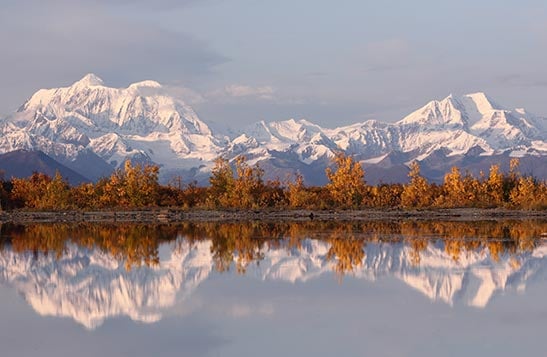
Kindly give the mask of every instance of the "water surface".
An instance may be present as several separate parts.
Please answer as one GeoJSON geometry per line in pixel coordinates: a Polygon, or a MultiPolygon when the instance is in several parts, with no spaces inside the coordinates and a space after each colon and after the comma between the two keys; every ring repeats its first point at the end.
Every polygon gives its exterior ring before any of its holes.
{"type": "Polygon", "coordinates": [[[518,354],[543,354],[547,309],[545,302],[547,294],[547,246],[540,236],[547,231],[547,221],[515,221],[449,222],[419,222],[211,223],[154,226],[144,225],[49,225],[3,226],[0,259],[0,342],[5,356],[98,356],[269,356],[292,355],[319,356],[416,356],[461,355],[506,356],[518,354]]]}

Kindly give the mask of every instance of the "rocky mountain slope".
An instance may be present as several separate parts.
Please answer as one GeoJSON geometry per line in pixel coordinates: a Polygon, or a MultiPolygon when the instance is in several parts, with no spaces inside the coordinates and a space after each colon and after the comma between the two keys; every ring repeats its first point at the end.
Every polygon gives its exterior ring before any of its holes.
{"type": "Polygon", "coordinates": [[[88,181],[85,177],[74,171],[59,163],[40,151],[35,151],[17,150],[0,155],[0,166],[4,179],[8,179],[12,177],[29,177],[35,172],[44,173],[52,177],[56,174],[57,170],[71,185],[76,185],[88,181]]]}

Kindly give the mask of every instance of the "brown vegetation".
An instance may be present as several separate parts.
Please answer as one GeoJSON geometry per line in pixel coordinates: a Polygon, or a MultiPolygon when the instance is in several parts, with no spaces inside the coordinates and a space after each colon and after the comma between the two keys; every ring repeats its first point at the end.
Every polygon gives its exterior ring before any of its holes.
{"type": "Polygon", "coordinates": [[[104,178],[95,183],[87,183],[72,188],[58,173],[53,178],[37,172],[27,179],[15,178],[3,184],[0,193],[3,208],[26,208],[35,210],[100,209],[128,209],[154,207],[169,207],[209,209],[364,209],[371,208],[418,209],[441,208],[500,208],[534,210],[547,209],[547,183],[518,173],[518,160],[512,160],[510,174],[503,174],[498,165],[492,165],[488,176],[482,174],[477,178],[467,173],[463,176],[457,166],[445,175],[443,184],[439,185],[428,182],[421,174],[418,162],[411,163],[408,184],[383,184],[376,186],[366,185],[364,169],[353,158],[340,153],[333,158],[333,167],[325,170],[329,183],[322,187],[309,187],[304,184],[303,176],[296,174],[295,179],[264,181],[264,171],[257,165],[250,166],[241,155],[232,163],[223,158],[217,158],[207,187],[199,187],[194,183],[185,185],[180,177],[165,186],[158,184],[159,167],[151,165],[132,165],[128,160],[122,169],[117,170],[108,178],[104,178]]]}

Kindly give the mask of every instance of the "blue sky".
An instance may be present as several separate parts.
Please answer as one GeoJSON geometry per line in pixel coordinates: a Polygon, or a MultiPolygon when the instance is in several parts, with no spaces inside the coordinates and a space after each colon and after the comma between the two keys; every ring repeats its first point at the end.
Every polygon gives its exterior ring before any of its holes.
{"type": "Polygon", "coordinates": [[[447,2],[431,1],[363,1],[285,0],[271,1],[245,0],[137,0],[93,1],[75,0],[25,1],[1,0],[3,9],[0,15],[0,113],[6,114],[19,107],[36,89],[70,84],[89,72],[99,74],[107,85],[120,86],[146,79],[159,80],[195,107],[202,119],[233,128],[256,121],[306,118],[329,127],[372,119],[395,121],[432,99],[439,99],[451,94],[484,91],[498,102],[509,107],[523,107],[542,116],[547,115],[547,4],[543,1],[468,1],[447,2]]]}

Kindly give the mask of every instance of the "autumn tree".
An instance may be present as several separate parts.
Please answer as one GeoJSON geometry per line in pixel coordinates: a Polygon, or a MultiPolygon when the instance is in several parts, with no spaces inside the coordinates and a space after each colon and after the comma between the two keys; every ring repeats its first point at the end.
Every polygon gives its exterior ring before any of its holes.
{"type": "Polygon", "coordinates": [[[55,209],[66,209],[72,207],[70,187],[69,183],[62,177],[59,171],[56,171],[55,175],[51,181],[47,185],[45,194],[42,198],[42,203],[41,201],[42,208],[55,209]]]}
{"type": "Polygon", "coordinates": [[[156,205],[159,198],[159,185],[158,181],[159,167],[154,165],[133,165],[128,159],[124,164],[124,170],[117,169],[104,184],[101,190],[101,196],[99,197],[100,205],[110,207],[143,207],[156,205]]]}
{"type": "Polygon", "coordinates": [[[367,197],[368,198],[366,204],[371,207],[379,208],[398,207],[401,202],[401,196],[403,189],[403,185],[399,184],[380,184],[378,185],[369,187],[367,197]]]}
{"type": "Polygon", "coordinates": [[[40,200],[45,193],[48,183],[52,180],[49,176],[44,174],[35,172],[28,178],[12,178],[12,183],[11,200],[20,203],[21,207],[38,208],[40,200]]]}
{"type": "Polygon", "coordinates": [[[410,179],[410,183],[405,185],[401,197],[401,205],[405,208],[420,208],[429,207],[432,205],[434,196],[432,191],[432,187],[423,176],[421,176],[419,163],[415,161],[411,163],[409,175],[410,179]]]}
{"type": "Polygon", "coordinates": [[[282,183],[278,178],[273,180],[269,180],[264,184],[259,196],[259,207],[285,207],[287,204],[287,200],[285,194],[285,190],[282,183]]]}
{"type": "Polygon", "coordinates": [[[532,177],[519,177],[515,186],[510,194],[510,200],[512,204],[518,208],[525,209],[543,209],[547,207],[547,186],[545,182],[538,182],[532,177]]]}
{"type": "Polygon", "coordinates": [[[304,184],[304,180],[302,174],[297,174],[294,180],[289,179],[286,185],[285,194],[289,208],[310,208],[316,198],[314,194],[308,190],[304,184]]]}
{"type": "Polygon", "coordinates": [[[499,206],[503,204],[504,200],[504,175],[500,171],[499,165],[492,165],[490,168],[489,176],[483,183],[483,189],[484,195],[487,201],[486,203],[492,206],[499,206]]]}
{"type": "Polygon", "coordinates": [[[79,208],[86,209],[91,209],[100,208],[99,200],[101,188],[105,185],[101,184],[101,179],[97,184],[89,183],[84,183],[72,188],[71,193],[73,200],[75,206],[79,208]]]}
{"type": "Polygon", "coordinates": [[[159,175],[159,167],[155,165],[143,165],[137,164],[134,167],[128,159],[124,164],[125,184],[125,192],[130,206],[137,207],[142,207],[155,205],[159,196],[159,185],[158,181],[159,175]]]}
{"type": "Polygon", "coordinates": [[[190,208],[202,205],[205,203],[207,191],[205,187],[199,187],[196,181],[192,181],[184,186],[184,188],[182,189],[180,198],[182,202],[183,207],[190,208]]]}
{"type": "Polygon", "coordinates": [[[519,179],[521,175],[519,171],[520,162],[519,158],[512,158],[510,161],[509,174],[504,177],[503,189],[504,201],[510,202],[510,195],[512,191],[518,183],[519,179]]]}
{"type": "Polygon", "coordinates": [[[8,187],[11,191],[11,186],[10,182],[6,182],[4,178],[4,171],[0,169],[0,211],[4,209],[9,201],[9,193],[7,189],[5,188],[8,187]]]}
{"type": "Polygon", "coordinates": [[[208,205],[214,208],[219,207],[229,207],[231,202],[231,198],[234,194],[235,182],[234,174],[229,162],[226,158],[220,157],[214,160],[214,164],[209,181],[210,185],[207,199],[208,205]]]}
{"type": "Polygon", "coordinates": [[[258,165],[250,166],[246,163],[246,158],[243,156],[238,156],[235,161],[236,171],[237,177],[234,184],[235,193],[232,198],[233,198],[232,206],[244,208],[259,208],[261,195],[263,193],[265,188],[263,180],[264,171],[258,165]]]}
{"type": "Polygon", "coordinates": [[[481,206],[480,200],[481,194],[481,182],[471,174],[472,173],[467,172],[462,179],[464,189],[465,199],[466,203],[467,201],[468,206],[476,207],[481,206]]]}
{"type": "Polygon", "coordinates": [[[336,169],[334,170],[329,167],[326,170],[326,175],[329,181],[326,187],[336,205],[342,208],[356,208],[361,205],[366,191],[366,184],[364,180],[365,173],[360,163],[355,161],[352,156],[347,156],[341,152],[336,154],[333,159],[336,169]]]}
{"type": "Polygon", "coordinates": [[[66,209],[71,207],[72,203],[70,197],[70,189],[69,185],[57,171],[53,179],[48,175],[41,173],[34,173],[28,178],[12,178],[12,184],[11,199],[15,201],[19,201],[24,207],[40,209],[66,209]]]}
{"type": "Polygon", "coordinates": [[[190,208],[204,206],[207,198],[208,189],[206,187],[198,186],[198,184],[195,180],[188,183],[185,183],[181,176],[176,176],[165,186],[160,186],[160,195],[159,206],[181,206],[184,208],[190,208]]]}
{"type": "Polygon", "coordinates": [[[446,207],[462,207],[468,205],[468,198],[465,189],[465,184],[462,178],[460,171],[458,167],[452,167],[451,171],[445,175],[443,184],[442,189],[442,195],[436,200],[436,204],[446,207]]]}

